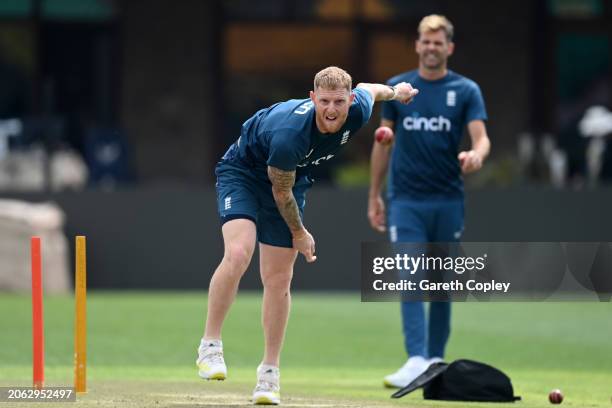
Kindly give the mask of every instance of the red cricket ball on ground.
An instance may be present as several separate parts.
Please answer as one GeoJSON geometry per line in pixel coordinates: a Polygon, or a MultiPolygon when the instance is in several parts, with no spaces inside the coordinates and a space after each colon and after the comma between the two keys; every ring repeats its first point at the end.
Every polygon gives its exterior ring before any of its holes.
{"type": "Polygon", "coordinates": [[[562,392],[558,389],[553,389],[549,394],[549,399],[550,403],[554,404],[558,404],[562,403],[564,397],[563,396],[562,392]]]}
{"type": "Polygon", "coordinates": [[[380,126],[382,127],[377,128],[374,134],[376,142],[380,143],[384,145],[387,145],[392,143],[394,137],[393,132],[390,128],[385,126],[380,126]]]}

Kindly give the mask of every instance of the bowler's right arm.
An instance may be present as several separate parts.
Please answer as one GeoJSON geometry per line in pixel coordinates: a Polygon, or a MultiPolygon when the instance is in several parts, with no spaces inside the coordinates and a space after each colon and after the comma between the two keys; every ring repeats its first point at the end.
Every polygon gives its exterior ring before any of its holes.
{"type": "MultiPolygon", "coordinates": [[[[387,173],[391,154],[392,144],[385,144],[374,142],[372,149],[370,163],[370,186],[368,200],[368,217],[371,227],[382,233],[386,230],[386,220],[385,205],[382,196],[382,190],[384,181],[387,173]]],[[[389,127],[393,132],[394,126],[394,122],[388,119],[382,119],[380,126],[389,127]]]]}

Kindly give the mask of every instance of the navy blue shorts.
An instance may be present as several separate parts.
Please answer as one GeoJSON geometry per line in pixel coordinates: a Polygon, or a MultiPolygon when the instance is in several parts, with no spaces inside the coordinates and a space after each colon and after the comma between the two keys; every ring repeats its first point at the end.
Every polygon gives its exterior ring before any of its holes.
{"type": "MultiPolygon", "coordinates": [[[[216,186],[218,209],[222,224],[233,219],[250,219],[256,224],[258,241],[272,246],[292,248],[292,235],[286,223],[279,212],[272,193],[272,185],[269,179],[265,168],[254,168],[229,160],[223,160],[217,164],[215,171],[217,178],[216,186]]],[[[300,216],[303,220],[303,214],[307,189],[311,187],[313,183],[309,177],[303,176],[297,180],[293,188],[293,193],[300,211],[300,216]]]]}
{"type": "Polygon", "coordinates": [[[464,203],[462,198],[444,200],[440,199],[424,201],[401,198],[394,198],[389,203],[389,232],[391,242],[456,242],[460,240],[464,229],[464,203]]]}

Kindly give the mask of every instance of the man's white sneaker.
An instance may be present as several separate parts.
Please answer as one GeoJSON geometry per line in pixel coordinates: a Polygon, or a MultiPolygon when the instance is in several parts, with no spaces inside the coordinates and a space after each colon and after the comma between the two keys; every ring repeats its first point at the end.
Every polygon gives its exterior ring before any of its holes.
{"type": "Polygon", "coordinates": [[[425,371],[429,366],[429,362],[424,358],[420,356],[409,357],[407,362],[396,372],[384,378],[384,386],[391,388],[401,388],[406,386],[425,371]]]}
{"type": "Polygon", "coordinates": [[[254,390],[252,400],[255,405],[276,405],[280,404],[280,373],[279,368],[274,366],[261,364],[257,370],[257,384],[254,390]]]}
{"type": "Polygon", "coordinates": [[[428,365],[428,366],[433,364],[436,363],[444,362],[444,360],[442,358],[438,357],[432,357],[427,361],[428,365]]]}
{"type": "Polygon", "coordinates": [[[196,361],[199,376],[204,379],[209,380],[225,380],[227,376],[227,370],[223,356],[222,340],[205,340],[203,339],[198,349],[198,357],[196,361]]]}

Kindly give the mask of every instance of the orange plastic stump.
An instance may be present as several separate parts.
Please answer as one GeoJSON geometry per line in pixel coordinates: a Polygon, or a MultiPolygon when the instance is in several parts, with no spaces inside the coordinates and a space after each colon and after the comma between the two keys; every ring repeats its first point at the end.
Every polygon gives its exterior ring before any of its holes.
{"type": "Polygon", "coordinates": [[[32,321],[33,353],[33,386],[37,389],[43,388],[44,384],[44,333],[43,310],[42,262],[40,237],[31,237],[31,259],[32,281],[32,309],[33,317],[32,321]]]}

